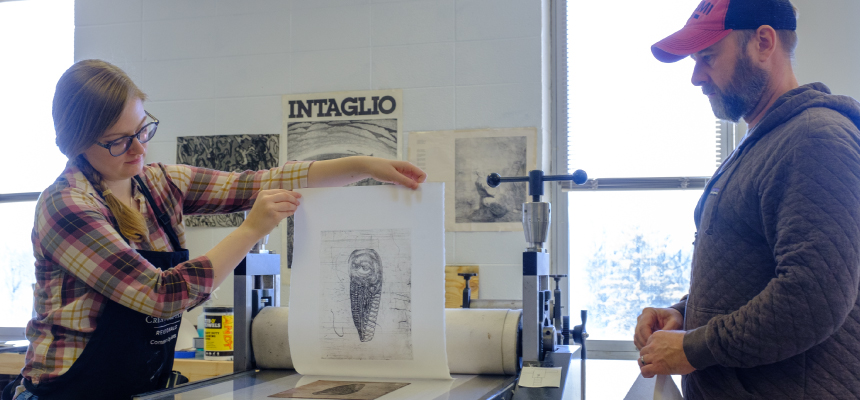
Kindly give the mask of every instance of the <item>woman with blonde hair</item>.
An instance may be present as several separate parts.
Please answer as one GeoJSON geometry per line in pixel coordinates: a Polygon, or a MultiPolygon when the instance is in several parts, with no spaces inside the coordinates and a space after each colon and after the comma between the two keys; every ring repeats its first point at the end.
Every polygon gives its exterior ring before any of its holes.
{"type": "Polygon", "coordinates": [[[367,177],[416,189],[426,175],[410,163],[369,157],[354,157],[314,162],[291,162],[269,170],[232,173],[183,165],[145,164],[146,144],[155,135],[160,121],[144,109],[145,96],[122,70],[102,60],[83,60],[68,68],[57,84],[52,111],[59,148],[70,160],[58,179],[42,193],[38,201],[32,239],[36,261],[35,316],[28,324],[26,334],[30,342],[20,384],[10,384],[15,399],[126,399],[135,394],[166,387],[172,374],[173,354],[182,312],[205,301],[254,245],[300,205],[300,195],[290,190],[304,187],[341,186],[367,177]],[[189,260],[182,221],[184,215],[226,213],[250,210],[245,221],[205,255],[189,260]]]}

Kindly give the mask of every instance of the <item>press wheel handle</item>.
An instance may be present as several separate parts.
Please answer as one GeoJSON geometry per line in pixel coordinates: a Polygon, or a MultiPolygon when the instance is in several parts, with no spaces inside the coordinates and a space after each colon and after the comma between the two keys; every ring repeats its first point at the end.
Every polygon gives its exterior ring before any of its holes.
{"type": "Polygon", "coordinates": [[[544,192],[542,183],[548,181],[572,181],[578,185],[584,184],[587,180],[587,173],[582,170],[577,170],[571,175],[544,175],[543,170],[533,170],[529,172],[529,176],[523,177],[502,177],[496,173],[491,173],[487,178],[487,183],[490,187],[494,188],[503,182],[528,182],[529,191],[529,195],[533,197],[533,202],[539,202],[544,192]]]}

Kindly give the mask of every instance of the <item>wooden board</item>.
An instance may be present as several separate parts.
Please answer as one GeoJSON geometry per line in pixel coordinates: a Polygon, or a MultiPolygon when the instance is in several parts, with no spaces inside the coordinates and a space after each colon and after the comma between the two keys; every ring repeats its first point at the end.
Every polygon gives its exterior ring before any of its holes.
{"type": "Polygon", "coordinates": [[[0,374],[11,375],[16,375],[20,374],[24,366],[25,362],[25,355],[16,353],[0,353],[0,374]]]}
{"type": "Polygon", "coordinates": [[[462,305],[463,290],[465,289],[465,278],[457,274],[461,273],[475,273],[476,275],[470,278],[471,299],[478,299],[479,277],[479,267],[475,265],[466,266],[450,265],[445,267],[445,308],[460,308],[462,305]]]}
{"type": "Polygon", "coordinates": [[[196,381],[233,373],[233,361],[212,361],[193,359],[175,359],[173,369],[180,372],[188,378],[190,382],[196,381]]]}
{"type": "MultiPolygon", "coordinates": [[[[192,359],[174,359],[174,370],[179,371],[191,381],[196,381],[209,378],[233,373],[233,361],[211,361],[192,359]]],[[[7,353],[0,353],[0,374],[14,375],[18,375],[24,366],[25,358],[25,354],[7,353]]]]}

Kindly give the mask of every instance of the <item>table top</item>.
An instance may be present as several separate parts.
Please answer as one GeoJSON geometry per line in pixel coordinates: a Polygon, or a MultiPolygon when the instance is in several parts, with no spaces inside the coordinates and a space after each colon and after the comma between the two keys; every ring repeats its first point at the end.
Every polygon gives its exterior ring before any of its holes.
{"type": "MultiPolygon", "coordinates": [[[[256,400],[270,399],[269,396],[319,380],[336,380],[353,382],[362,381],[372,382],[380,379],[348,377],[305,377],[293,370],[259,370],[238,373],[182,385],[173,389],[143,394],[134,397],[135,400],[223,400],[241,399],[256,400]]],[[[386,382],[407,382],[411,384],[378,398],[382,400],[418,399],[433,400],[483,400],[495,398],[499,394],[513,387],[516,381],[516,376],[495,375],[452,375],[452,380],[385,379],[386,382]]]]}

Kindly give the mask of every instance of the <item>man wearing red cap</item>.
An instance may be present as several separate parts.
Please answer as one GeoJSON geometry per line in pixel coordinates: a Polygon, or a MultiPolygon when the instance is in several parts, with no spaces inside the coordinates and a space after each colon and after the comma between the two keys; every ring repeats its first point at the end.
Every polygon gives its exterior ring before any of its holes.
{"type": "Polygon", "coordinates": [[[689,294],[670,308],[646,308],[639,317],[633,341],[640,350],[639,366],[644,377],[660,374],[682,374],[686,399],[860,399],[860,178],[860,103],[850,97],[833,95],[822,82],[799,86],[792,69],[796,22],[795,10],[788,0],[703,0],[682,29],[652,46],[652,53],[661,62],[674,62],[690,55],[695,62],[691,83],[702,88],[718,118],[736,121],[743,117],[750,128],[736,150],[728,157],[710,180],[693,214],[697,228],[689,294]]]}

